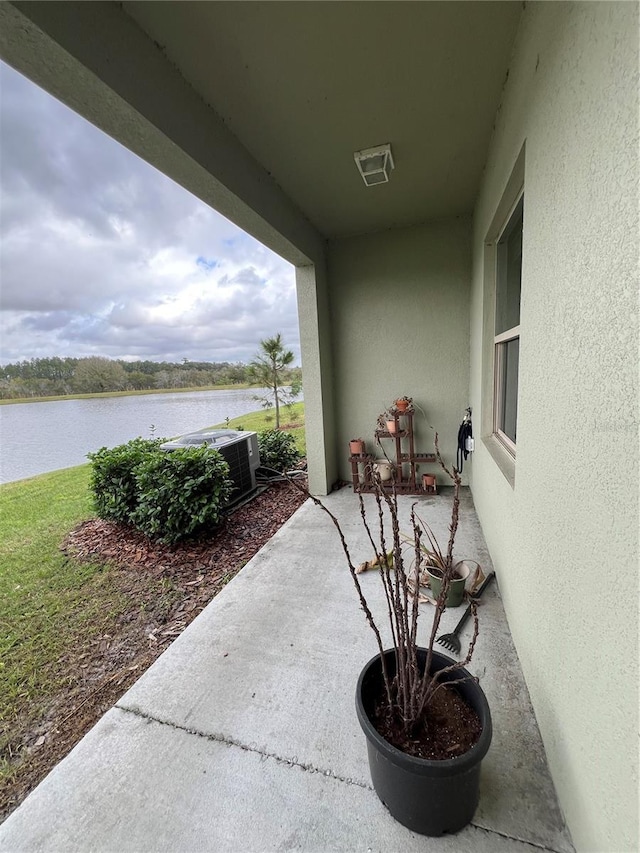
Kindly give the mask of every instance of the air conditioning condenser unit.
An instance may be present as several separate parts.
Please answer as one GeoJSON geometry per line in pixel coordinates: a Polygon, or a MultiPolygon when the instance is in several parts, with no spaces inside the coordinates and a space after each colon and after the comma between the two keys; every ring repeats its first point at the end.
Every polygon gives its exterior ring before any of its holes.
{"type": "Polygon", "coordinates": [[[234,488],[230,500],[230,504],[234,504],[256,489],[256,469],[261,465],[256,432],[224,429],[214,430],[207,429],[186,434],[170,441],[164,443],[160,446],[163,451],[171,451],[185,447],[206,445],[220,452],[229,465],[229,475],[234,484],[234,488]]]}

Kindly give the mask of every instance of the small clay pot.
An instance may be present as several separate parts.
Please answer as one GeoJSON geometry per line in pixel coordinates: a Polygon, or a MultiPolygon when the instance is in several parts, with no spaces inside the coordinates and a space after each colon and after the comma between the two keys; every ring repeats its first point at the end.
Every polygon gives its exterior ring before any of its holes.
{"type": "Polygon", "coordinates": [[[400,399],[395,401],[395,405],[399,412],[404,412],[408,409],[409,405],[409,401],[400,399]]]}
{"type": "Polygon", "coordinates": [[[365,445],[364,440],[359,439],[349,441],[349,447],[351,455],[361,455],[365,453],[365,445]]]}

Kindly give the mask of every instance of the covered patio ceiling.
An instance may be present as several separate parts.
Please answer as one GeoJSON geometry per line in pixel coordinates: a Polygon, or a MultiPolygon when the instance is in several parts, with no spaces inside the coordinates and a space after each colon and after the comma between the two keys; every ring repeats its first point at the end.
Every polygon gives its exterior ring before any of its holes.
{"type": "Polygon", "coordinates": [[[124,2],[124,10],[149,35],[186,80],[322,235],[332,237],[369,232],[472,212],[522,7],[521,2],[337,2],[124,2]],[[388,185],[366,188],[354,164],[352,152],[390,141],[397,166],[388,185]]]}
{"type": "Polygon", "coordinates": [[[322,258],[324,240],[470,214],[473,209],[523,7],[519,0],[500,2],[99,2],[11,2],[0,3],[0,54],[2,58],[295,265],[304,265],[322,258]],[[391,142],[396,165],[389,184],[366,188],[352,158],[356,150],[391,142]]]}

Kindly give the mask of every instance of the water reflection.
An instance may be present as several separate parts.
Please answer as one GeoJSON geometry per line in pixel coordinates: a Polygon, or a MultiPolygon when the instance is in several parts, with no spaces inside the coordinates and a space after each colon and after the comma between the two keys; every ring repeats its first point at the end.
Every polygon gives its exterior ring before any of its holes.
{"type": "Polygon", "coordinates": [[[18,404],[0,406],[0,482],[8,482],[87,462],[86,454],[102,447],[120,444],[138,436],[151,437],[153,428],[156,437],[170,437],[209,426],[257,410],[260,406],[253,396],[261,393],[259,389],[243,389],[178,393],[18,404]]]}

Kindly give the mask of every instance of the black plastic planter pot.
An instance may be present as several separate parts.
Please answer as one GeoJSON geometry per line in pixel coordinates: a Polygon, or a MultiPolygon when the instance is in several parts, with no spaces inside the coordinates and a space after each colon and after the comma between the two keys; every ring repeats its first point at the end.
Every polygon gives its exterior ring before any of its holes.
{"type": "MultiPolygon", "coordinates": [[[[366,737],[371,777],[377,795],[396,820],[415,832],[430,836],[437,836],[458,831],[470,822],[478,804],[480,770],[481,762],[489,748],[492,736],[491,716],[486,698],[478,683],[471,679],[456,684],[455,688],[479,716],[483,727],[479,741],[465,754],[456,758],[437,761],[412,757],[398,750],[379,735],[369,719],[375,703],[383,694],[384,687],[380,654],[376,655],[364,668],[358,680],[356,699],[357,716],[366,737]]],[[[456,662],[452,659],[434,651],[432,671],[437,671],[456,662]]],[[[395,674],[396,663],[394,650],[386,650],[385,657],[390,675],[395,674]]],[[[444,683],[470,674],[464,669],[443,676],[444,683]]],[[[424,667],[427,649],[418,649],[418,664],[424,667]]]]}

